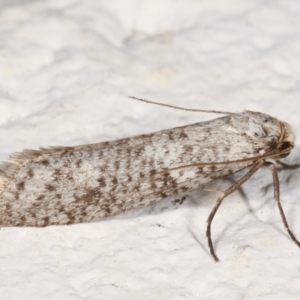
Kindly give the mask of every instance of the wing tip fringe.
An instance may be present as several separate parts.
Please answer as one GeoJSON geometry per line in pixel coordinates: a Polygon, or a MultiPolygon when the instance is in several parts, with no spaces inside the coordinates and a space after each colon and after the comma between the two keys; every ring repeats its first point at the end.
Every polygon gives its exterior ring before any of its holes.
{"type": "Polygon", "coordinates": [[[23,151],[14,153],[10,155],[8,160],[0,161],[0,195],[1,195],[5,187],[9,181],[13,178],[15,174],[24,163],[31,161],[43,155],[52,154],[58,152],[66,151],[74,147],[61,147],[57,147],[41,148],[38,150],[24,149],[23,151]]]}

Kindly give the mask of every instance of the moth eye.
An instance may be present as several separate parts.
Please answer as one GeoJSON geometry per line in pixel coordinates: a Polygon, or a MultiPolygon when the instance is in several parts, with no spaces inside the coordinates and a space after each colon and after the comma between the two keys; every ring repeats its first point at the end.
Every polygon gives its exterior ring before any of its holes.
{"type": "Polygon", "coordinates": [[[269,119],[263,119],[264,124],[265,123],[268,123],[269,121],[269,119]]]}
{"type": "Polygon", "coordinates": [[[291,143],[289,142],[282,142],[284,143],[280,144],[279,149],[281,151],[285,150],[291,147],[291,143]]]}
{"type": "Polygon", "coordinates": [[[260,135],[256,132],[254,132],[254,136],[258,137],[260,135]]]}

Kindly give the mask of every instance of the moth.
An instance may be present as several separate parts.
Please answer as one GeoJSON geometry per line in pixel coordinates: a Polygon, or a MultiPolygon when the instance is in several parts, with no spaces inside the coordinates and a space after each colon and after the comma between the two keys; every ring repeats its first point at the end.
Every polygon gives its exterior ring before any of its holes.
{"type": "Polygon", "coordinates": [[[215,261],[219,261],[214,249],[211,237],[211,224],[218,209],[224,199],[238,188],[263,166],[270,168],[273,176],[274,196],[285,228],[293,241],[300,247],[300,244],[289,227],[280,202],[279,181],[275,165],[266,159],[272,159],[286,168],[296,168],[300,166],[283,164],[280,159],[286,157],[294,149],[295,138],[290,125],[271,116],[260,112],[246,111],[239,113],[187,109],[137,98],[130,97],[137,100],[190,111],[221,113],[226,115],[209,121],[116,140],[72,147],[53,147],[28,150],[12,154],[9,159],[0,163],[0,226],[29,226],[40,227],[52,225],[63,225],[93,221],[156,202],[164,198],[201,187],[214,180],[247,168],[248,172],[227,189],[222,192],[208,217],[206,234],[211,255],[215,261]]]}

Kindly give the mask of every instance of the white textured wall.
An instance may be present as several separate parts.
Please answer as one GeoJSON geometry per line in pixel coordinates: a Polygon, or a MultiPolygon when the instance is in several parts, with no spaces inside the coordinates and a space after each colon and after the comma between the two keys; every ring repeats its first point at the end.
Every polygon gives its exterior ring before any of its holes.
{"type": "MultiPolygon", "coordinates": [[[[85,1],[67,0],[35,1],[1,0],[0,5],[0,159],[6,159],[11,152],[43,146],[74,145],[114,139],[173,127],[213,118],[214,115],[187,113],[136,102],[126,97],[132,95],[183,106],[199,108],[238,111],[245,109],[262,111],[287,121],[294,127],[296,136],[300,139],[299,97],[300,65],[300,4],[298,0],[273,1],[249,0],[177,0],[129,0],[85,1]]],[[[271,172],[265,169],[259,171],[242,189],[228,198],[221,207],[213,224],[213,240],[221,262],[216,265],[210,257],[205,236],[206,219],[217,196],[200,190],[189,194],[188,199],[180,206],[174,206],[169,198],[153,206],[131,212],[97,223],[60,227],[36,228],[2,228],[0,232],[0,299],[111,299],[116,300],[147,299],[300,299],[300,250],[285,233],[273,199],[271,172]]],[[[300,239],[300,171],[280,171],[282,202],[292,229],[300,239]]],[[[286,161],[300,162],[300,145],[286,161]]],[[[220,180],[217,184],[218,188],[230,185],[233,180],[220,180]]]]}

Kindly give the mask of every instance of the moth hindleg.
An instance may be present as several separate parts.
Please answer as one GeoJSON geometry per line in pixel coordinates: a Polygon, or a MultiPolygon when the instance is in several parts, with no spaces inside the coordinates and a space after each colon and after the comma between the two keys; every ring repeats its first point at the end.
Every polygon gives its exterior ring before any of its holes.
{"type": "MultiPolygon", "coordinates": [[[[272,173],[273,178],[274,192],[274,197],[278,207],[280,214],[282,220],[285,228],[293,241],[300,247],[300,243],[296,238],[290,229],[284,213],[283,209],[281,205],[280,198],[280,188],[278,174],[276,168],[274,164],[270,162],[264,162],[264,165],[270,168],[272,173]]],[[[293,166],[297,166],[295,165],[290,165],[293,166]]],[[[281,163],[284,165],[286,164],[281,163]]]]}
{"type": "Polygon", "coordinates": [[[209,216],[207,220],[207,227],[206,234],[208,241],[210,252],[216,262],[220,261],[219,260],[219,259],[215,253],[211,237],[211,224],[216,213],[222,202],[225,198],[236,190],[245,182],[259,169],[265,164],[264,160],[260,160],[253,164],[251,168],[246,174],[230,187],[224,191],[222,192],[222,196],[219,197],[209,216]]]}

